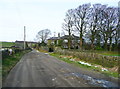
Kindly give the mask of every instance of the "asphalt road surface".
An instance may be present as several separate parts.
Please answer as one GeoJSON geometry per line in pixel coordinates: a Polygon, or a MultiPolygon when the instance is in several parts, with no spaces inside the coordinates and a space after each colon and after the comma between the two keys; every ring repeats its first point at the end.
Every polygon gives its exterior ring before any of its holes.
{"type": "MultiPolygon", "coordinates": [[[[32,51],[24,55],[21,59],[11,71],[3,84],[3,87],[90,87],[97,86],[98,88],[97,82],[95,86],[95,84],[90,84],[90,80],[88,79],[83,78],[82,74],[83,75],[91,76],[86,78],[88,78],[101,79],[114,82],[116,82],[116,80],[114,81],[114,79],[105,76],[99,73],[97,73],[93,71],[89,71],[82,68],[76,66],[72,64],[69,64],[63,61],[59,60],[56,58],[44,53],[39,52],[35,50],[32,51]]],[[[100,82],[96,81],[99,83],[102,83],[100,82]]]]}

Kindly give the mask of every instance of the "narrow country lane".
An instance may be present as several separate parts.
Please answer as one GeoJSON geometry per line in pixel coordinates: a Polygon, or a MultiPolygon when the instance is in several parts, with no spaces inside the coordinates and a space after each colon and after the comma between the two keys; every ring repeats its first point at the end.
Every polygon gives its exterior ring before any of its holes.
{"type": "MultiPolygon", "coordinates": [[[[35,50],[32,51],[24,55],[20,61],[17,64],[11,71],[8,76],[6,80],[3,84],[3,87],[95,87],[93,86],[98,87],[100,82],[94,84],[94,82],[90,83],[90,80],[88,79],[83,78],[84,76],[82,75],[86,75],[86,77],[86,78],[101,79],[108,81],[112,81],[116,82],[114,79],[107,77],[99,73],[98,73],[91,71],[85,70],[82,68],[80,68],[71,64],[69,64],[60,60],[57,59],[49,55],[44,53],[38,52],[35,50]],[[91,77],[88,77],[89,76],[91,77]]],[[[117,86],[115,85],[113,83],[113,86],[117,86]]],[[[111,85],[112,87],[112,84],[110,84],[111,85]]]]}

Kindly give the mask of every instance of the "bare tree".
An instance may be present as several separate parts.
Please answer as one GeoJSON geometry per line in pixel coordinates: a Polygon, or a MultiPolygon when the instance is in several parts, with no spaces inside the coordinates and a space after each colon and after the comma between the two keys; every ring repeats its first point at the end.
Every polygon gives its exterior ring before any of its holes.
{"type": "Polygon", "coordinates": [[[105,49],[107,50],[108,40],[110,45],[109,48],[110,52],[111,51],[112,45],[112,39],[114,35],[114,32],[116,29],[115,30],[116,26],[116,17],[117,13],[116,15],[116,9],[113,7],[107,7],[107,8],[103,10],[101,19],[100,23],[101,21],[100,29],[101,27],[101,32],[104,38],[105,45],[105,49]]]}
{"type": "Polygon", "coordinates": [[[73,30],[72,26],[73,28],[73,9],[71,9],[67,11],[66,16],[64,20],[64,24],[63,22],[62,27],[65,31],[67,31],[69,36],[68,41],[68,47],[70,50],[71,44],[71,35],[73,30]]]}
{"type": "Polygon", "coordinates": [[[48,29],[43,29],[45,30],[41,30],[37,33],[36,38],[37,38],[39,42],[44,43],[46,43],[47,38],[48,38],[51,33],[52,32],[48,29]]]}
{"type": "Polygon", "coordinates": [[[117,16],[117,8],[111,7],[109,9],[109,13],[108,11],[109,15],[109,29],[108,27],[109,31],[109,42],[110,46],[109,47],[109,51],[113,50],[112,49],[112,42],[114,41],[112,41],[115,34],[114,35],[114,31],[117,31],[116,26],[117,28],[117,24],[118,18],[116,18],[117,16]]]}
{"type": "Polygon", "coordinates": [[[90,12],[89,19],[89,24],[90,36],[89,37],[91,41],[91,48],[94,49],[94,42],[96,38],[100,39],[98,38],[99,32],[98,27],[100,16],[99,16],[101,12],[102,5],[100,4],[94,4],[92,8],[91,7],[89,14],[90,12]]]}
{"type": "Polygon", "coordinates": [[[86,29],[87,25],[88,21],[87,23],[88,19],[88,14],[90,13],[88,13],[90,9],[90,6],[92,5],[88,4],[82,4],[84,5],[80,5],[76,10],[75,8],[74,21],[74,25],[77,31],[79,32],[80,36],[80,46],[82,49],[83,39],[83,35],[86,29]]]}
{"type": "Polygon", "coordinates": [[[117,9],[117,18],[116,16],[117,20],[116,18],[117,23],[116,30],[115,28],[114,34],[115,44],[115,48],[116,50],[120,41],[120,7],[118,8],[117,9]]]}
{"type": "Polygon", "coordinates": [[[105,4],[104,8],[102,5],[100,16],[99,25],[98,25],[103,42],[104,40],[105,49],[107,49],[107,44],[108,38],[108,34],[104,34],[106,33],[106,15],[105,11],[107,7],[105,4]]]}
{"type": "Polygon", "coordinates": [[[85,37],[87,38],[87,41],[85,42],[90,42],[91,40],[91,47],[94,48],[94,43],[99,43],[99,47],[101,42],[102,44],[103,42],[105,50],[106,49],[108,49],[108,43],[109,45],[109,49],[111,52],[113,43],[115,41],[116,46],[118,44],[120,39],[119,35],[120,25],[120,15],[119,13],[120,11],[116,11],[119,10],[119,9],[115,7],[111,7],[106,5],[98,4],[94,4],[92,7],[91,4],[85,4],[81,5],[75,9],[71,9],[67,11],[66,16],[65,20],[64,18],[63,29],[68,32],[69,37],[68,42],[68,46],[70,49],[71,45],[71,35],[73,32],[73,30],[75,34],[78,33],[79,33],[80,39],[80,47],[82,50],[83,46],[83,41],[86,40],[85,37]],[[88,40],[89,38],[89,41],[88,40]]]}

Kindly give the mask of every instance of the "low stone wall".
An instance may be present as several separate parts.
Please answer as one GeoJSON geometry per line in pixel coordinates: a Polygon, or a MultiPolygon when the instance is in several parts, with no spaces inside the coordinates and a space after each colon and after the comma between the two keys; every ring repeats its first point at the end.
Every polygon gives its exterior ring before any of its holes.
{"type": "Polygon", "coordinates": [[[96,53],[84,52],[79,52],[75,51],[77,52],[73,51],[66,50],[64,49],[56,48],[54,52],[59,54],[64,55],[72,56],[76,58],[80,58],[78,59],[81,60],[92,63],[102,65],[103,67],[107,67],[112,68],[116,66],[120,66],[120,57],[112,56],[104,56],[96,53]]]}

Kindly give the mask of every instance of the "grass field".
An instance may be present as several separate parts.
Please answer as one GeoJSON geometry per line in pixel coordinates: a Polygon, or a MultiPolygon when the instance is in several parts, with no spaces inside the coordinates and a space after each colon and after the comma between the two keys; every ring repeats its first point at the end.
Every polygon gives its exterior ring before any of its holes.
{"type": "Polygon", "coordinates": [[[100,54],[108,56],[120,56],[119,52],[115,51],[116,52],[112,51],[103,51],[105,52],[101,52],[100,54]]]}
{"type": "Polygon", "coordinates": [[[10,47],[15,45],[15,42],[0,42],[2,43],[2,47],[10,47]]]}
{"type": "MultiPolygon", "coordinates": [[[[107,51],[103,50],[105,51],[101,50],[86,50],[83,52],[90,53],[96,53],[101,55],[110,56],[120,56],[120,55],[119,51],[107,51]]],[[[71,50],[69,51],[80,52],[78,51],[82,52],[79,50],[71,50]]]]}
{"type": "Polygon", "coordinates": [[[102,54],[100,55],[111,56],[120,56],[120,55],[119,51],[105,51],[99,50],[101,51],[95,50],[93,51],[88,51],[88,52],[102,54]]]}

